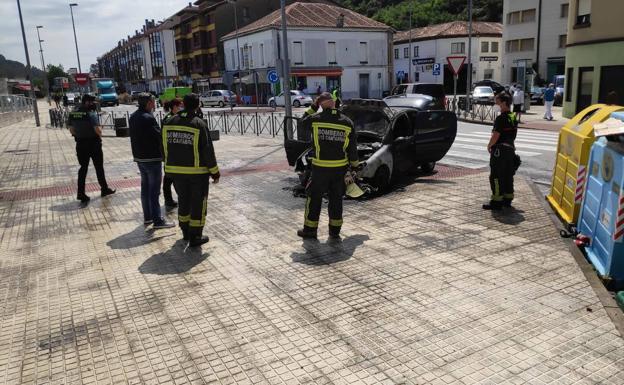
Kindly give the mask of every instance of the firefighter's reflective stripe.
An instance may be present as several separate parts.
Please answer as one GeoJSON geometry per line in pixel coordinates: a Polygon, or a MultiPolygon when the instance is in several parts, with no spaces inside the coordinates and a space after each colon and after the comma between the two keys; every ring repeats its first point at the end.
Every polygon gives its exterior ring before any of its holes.
{"type": "Polygon", "coordinates": [[[338,227],[342,226],[343,222],[343,220],[341,219],[330,219],[329,221],[329,225],[331,226],[338,227]]]}
{"type": "Polygon", "coordinates": [[[313,122],[312,124],[314,144],[315,146],[315,156],[312,160],[312,164],[321,167],[341,167],[346,166],[349,162],[346,156],[346,152],[349,142],[349,135],[352,129],[349,126],[338,124],[322,122],[313,122]],[[325,129],[329,129],[343,131],[345,134],[345,141],[343,147],[345,158],[334,160],[324,160],[320,159],[320,155],[321,147],[320,147],[318,131],[320,129],[325,129]]]}
{"type": "Polygon", "coordinates": [[[209,168],[208,170],[210,174],[214,174],[219,173],[219,169],[218,166],[214,166],[216,167],[209,168]]]}
{"type": "Polygon", "coordinates": [[[182,223],[185,223],[190,221],[190,215],[186,215],[182,216],[183,215],[178,215],[178,221],[182,223]]]}
{"type": "Polygon", "coordinates": [[[176,174],[186,174],[190,175],[201,174],[210,174],[208,167],[179,166],[175,166],[165,165],[165,172],[176,174]]]}
{"type": "Polygon", "coordinates": [[[503,197],[500,192],[500,186],[499,179],[497,178],[494,179],[494,184],[495,188],[494,189],[494,193],[491,198],[492,201],[502,201],[503,199],[503,197]]]}
{"type": "Polygon", "coordinates": [[[318,226],[318,221],[312,221],[308,219],[309,211],[309,207],[311,199],[310,197],[307,197],[306,200],[304,219],[304,225],[308,227],[315,228],[319,227],[318,226]]]}
{"type": "Polygon", "coordinates": [[[309,108],[305,110],[305,114],[308,115],[312,115],[316,113],[316,109],[315,111],[312,107],[309,107],[309,108]]]}

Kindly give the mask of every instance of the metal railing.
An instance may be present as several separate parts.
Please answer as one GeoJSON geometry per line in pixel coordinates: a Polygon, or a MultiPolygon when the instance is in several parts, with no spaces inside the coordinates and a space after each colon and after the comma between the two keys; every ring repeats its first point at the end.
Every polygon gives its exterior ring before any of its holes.
{"type": "Polygon", "coordinates": [[[469,108],[466,107],[466,97],[459,97],[456,99],[452,98],[447,98],[447,103],[446,108],[447,110],[455,113],[458,119],[481,122],[492,123],[496,118],[500,112],[497,106],[492,102],[472,102],[469,108]]]}
{"type": "Polygon", "coordinates": [[[33,116],[33,99],[20,95],[0,95],[0,127],[21,121],[33,116]]]}

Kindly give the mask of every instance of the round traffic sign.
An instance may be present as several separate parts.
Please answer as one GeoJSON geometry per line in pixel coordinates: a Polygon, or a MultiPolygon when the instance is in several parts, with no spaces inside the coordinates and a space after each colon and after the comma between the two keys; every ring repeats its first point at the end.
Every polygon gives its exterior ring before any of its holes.
{"type": "Polygon", "coordinates": [[[279,76],[276,70],[271,70],[267,72],[267,78],[269,82],[274,84],[278,82],[279,80],[279,76]]]}

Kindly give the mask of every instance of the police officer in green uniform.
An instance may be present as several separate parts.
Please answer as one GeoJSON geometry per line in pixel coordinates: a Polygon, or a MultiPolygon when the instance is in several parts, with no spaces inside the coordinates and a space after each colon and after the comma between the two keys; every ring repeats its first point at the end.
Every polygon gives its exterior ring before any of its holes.
{"type": "Polygon", "coordinates": [[[494,102],[500,107],[501,113],[495,120],[491,137],[487,147],[490,157],[490,182],[492,194],[490,202],[483,205],[483,209],[488,210],[500,210],[504,207],[511,207],[511,203],[514,197],[513,177],[516,169],[516,158],[514,142],[517,134],[518,121],[515,113],[510,111],[511,96],[503,92],[497,95],[494,102]]]}
{"type": "Polygon", "coordinates": [[[163,146],[165,157],[165,174],[173,179],[175,188],[178,194],[178,219],[183,235],[183,240],[188,240],[191,247],[199,246],[209,241],[208,236],[201,236],[205,222],[209,184],[209,178],[212,177],[214,183],[218,183],[220,176],[213,145],[206,122],[198,117],[199,99],[198,94],[187,94],[184,98],[185,109],[165,122],[162,132],[163,146]]]}
{"type": "Polygon", "coordinates": [[[315,104],[322,108],[322,112],[304,117],[299,123],[301,128],[306,132],[311,132],[312,152],[313,152],[311,177],[306,188],[307,197],[305,206],[304,227],[296,233],[302,238],[316,238],[323,194],[328,193],[329,233],[330,237],[336,239],[340,237],[340,232],[343,221],[342,215],[343,209],[343,196],[345,192],[345,176],[348,166],[357,167],[359,164],[357,150],[356,132],[352,121],[335,108],[335,103],[331,94],[324,92],[317,99],[315,104]]]}
{"type": "Polygon", "coordinates": [[[83,95],[81,103],[75,111],[70,112],[67,124],[76,142],[76,150],[78,161],[80,165],[78,173],[77,199],[84,203],[89,201],[90,197],[86,195],[85,189],[86,177],[90,160],[92,160],[101,190],[102,197],[115,193],[115,190],[109,188],[105,176],[103,165],[102,141],[101,139],[102,131],[96,111],[95,97],[86,94],[83,95]]]}
{"type": "Polygon", "coordinates": [[[332,91],[331,96],[335,103],[335,108],[338,109],[341,107],[342,103],[340,96],[340,89],[337,87],[332,91]]]}

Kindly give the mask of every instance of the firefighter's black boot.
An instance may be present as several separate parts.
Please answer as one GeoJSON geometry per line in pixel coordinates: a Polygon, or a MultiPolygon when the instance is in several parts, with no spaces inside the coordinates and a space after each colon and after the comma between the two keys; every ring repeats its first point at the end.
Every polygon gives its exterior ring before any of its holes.
{"type": "Polygon", "coordinates": [[[504,198],[502,202],[502,205],[503,207],[512,208],[512,199],[504,198]]]}
{"type": "Polygon", "coordinates": [[[297,231],[297,235],[305,239],[317,239],[317,229],[305,225],[303,229],[297,231]]]}
{"type": "Polygon", "coordinates": [[[489,203],[481,205],[484,210],[488,210],[497,211],[502,210],[502,202],[500,201],[490,201],[489,203]]]}
{"type": "Polygon", "coordinates": [[[330,224],[329,229],[329,237],[334,240],[341,239],[340,234],[341,227],[339,226],[331,226],[330,224]]]}
{"type": "Polygon", "coordinates": [[[189,242],[189,247],[197,247],[209,242],[209,237],[207,236],[194,236],[196,237],[192,237],[189,242]]]}

